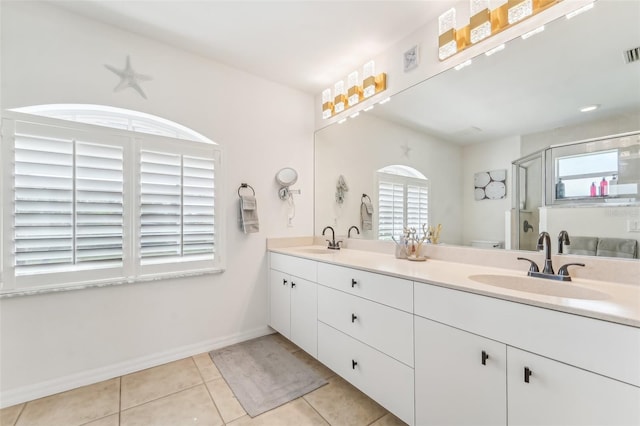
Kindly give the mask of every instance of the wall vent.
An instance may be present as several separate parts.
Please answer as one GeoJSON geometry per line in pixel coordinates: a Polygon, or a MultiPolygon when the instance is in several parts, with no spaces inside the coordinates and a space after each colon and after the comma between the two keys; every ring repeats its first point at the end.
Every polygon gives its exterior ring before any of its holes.
{"type": "Polygon", "coordinates": [[[636,47],[625,51],[624,54],[625,61],[627,64],[630,63],[635,62],[640,60],[640,47],[636,47]]]}

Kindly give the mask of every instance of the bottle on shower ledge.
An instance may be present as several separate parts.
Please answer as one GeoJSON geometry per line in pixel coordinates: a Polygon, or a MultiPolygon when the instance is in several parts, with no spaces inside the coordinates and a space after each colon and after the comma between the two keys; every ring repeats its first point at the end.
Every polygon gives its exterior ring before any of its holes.
{"type": "Polygon", "coordinates": [[[604,177],[603,177],[600,183],[599,188],[599,195],[602,197],[604,197],[608,195],[608,183],[604,177]]]}
{"type": "Polygon", "coordinates": [[[559,178],[558,182],[556,185],[556,199],[560,199],[564,198],[565,194],[565,184],[563,183],[561,178],[559,178]]]}
{"type": "Polygon", "coordinates": [[[595,182],[592,182],[590,189],[590,196],[592,197],[596,197],[596,191],[597,191],[596,187],[595,182]]]}

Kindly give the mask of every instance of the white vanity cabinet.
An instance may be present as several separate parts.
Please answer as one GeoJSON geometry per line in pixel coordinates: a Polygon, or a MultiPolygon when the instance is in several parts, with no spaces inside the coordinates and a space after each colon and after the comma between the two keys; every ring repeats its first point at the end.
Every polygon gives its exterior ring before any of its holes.
{"type": "Polygon", "coordinates": [[[640,389],[631,385],[596,374],[553,360],[508,346],[507,352],[508,362],[508,425],[640,425],[640,389]]]}
{"type": "Polygon", "coordinates": [[[269,280],[270,320],[269,325],[308,353],[317,358],[317,295],[316,274],[317,262],[305,259],[274,253],[270,253],[270,273],[269,280]]]}
{"type": "Polygon", "coordinates": [[[324,263],[318,263],[318,359],[326,365],[408,424],[414,424],[413,318],[413,283],[406,280],[324,263]]]}
{"type": "Polygon", "coordinates": [[[640,329],[584,317],[425,284],[415,283],[416,342],[415,377],[416,383],[416,424],[496,424],[567,425],[576,424],[639,425],[640,418],[640,329]],[[473,368],[483,359],[477,352],[485,350],[489,356],[486,370],[473,368]]]}
{"type": "Polygon", "coordinates": [[[505,344],[498,342],[420,317],[415,316],[415,379],[416,425],[481,425],[494,426],[505,425],[507,421],[506,382],[507,349],[505,344]]]}

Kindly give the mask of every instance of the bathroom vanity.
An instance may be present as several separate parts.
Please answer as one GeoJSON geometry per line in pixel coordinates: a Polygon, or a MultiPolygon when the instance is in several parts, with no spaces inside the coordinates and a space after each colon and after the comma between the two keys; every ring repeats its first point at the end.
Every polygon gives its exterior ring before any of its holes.
{"type": "Polygon", "coordinates": [[[519,271],[431,259],[420,263],[395,259],[392,255],[356,250],[329,251],[317,246],[270,249],[270,325],[410,425],[475,424],[499,425],[504,424],[640,424],[640,286],[576,279],[571,283],[553,282],[558,286],[572,286],[576,289],[570,297],[552,296],[487,284],[472,277],[512,277],[514,281],[540,279],[520,277],[519,271]]]}

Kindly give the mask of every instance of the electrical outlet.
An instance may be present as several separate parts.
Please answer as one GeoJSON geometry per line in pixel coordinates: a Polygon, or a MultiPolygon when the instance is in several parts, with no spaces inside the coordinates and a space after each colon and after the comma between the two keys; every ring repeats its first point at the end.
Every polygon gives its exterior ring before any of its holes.
{"type": "Polygon", "coordinates": [[[627,220],[627,232],[640,232],[640,220],[638,219],[631,219],[627,220]]]}

